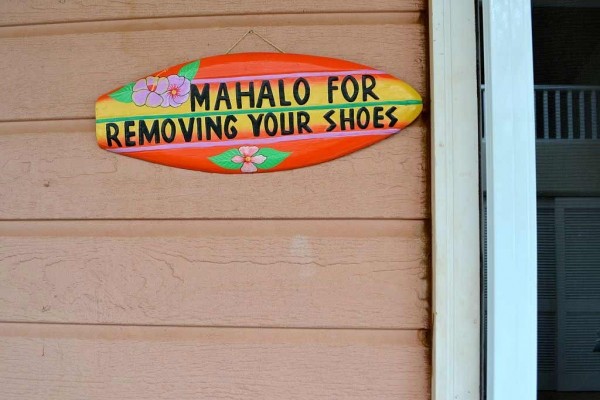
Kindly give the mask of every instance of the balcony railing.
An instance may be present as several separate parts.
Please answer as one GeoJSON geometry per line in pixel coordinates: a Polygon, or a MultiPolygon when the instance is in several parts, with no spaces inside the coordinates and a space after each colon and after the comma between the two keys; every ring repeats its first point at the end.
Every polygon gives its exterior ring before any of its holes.
{"type": "Polygon", "coordinates": [[[536,138],[540,140],[600,140],[598,117],[600,113],[600,86],[539,85],[535,85],[536,126],[536,138]]]}

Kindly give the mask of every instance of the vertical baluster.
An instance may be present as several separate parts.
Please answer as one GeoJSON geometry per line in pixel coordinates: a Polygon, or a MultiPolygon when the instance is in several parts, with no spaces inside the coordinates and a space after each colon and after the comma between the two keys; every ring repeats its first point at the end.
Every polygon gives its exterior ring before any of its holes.
{"type": "Polygon", "coordinates": [[[539,139],[541,123],[540,124],[541,118],[540,101],[538,100],[539,94],[538,90],[534,88],[534,105],[535,113],[534,130],[535,134],[534,135],[537,141],[537,139],[539,139]]]}
{"type": "Polygon", "coordinates": [[[543,90],[543,127],[544,139],[549,139],[549,115],[548,106],[549,108],[548,101],[548,90],[543,90]]]}
{"type": "Polygon", "coordinates": [[[568,135],[568,139],[571,140],[574,138],[573,135],[573,94],[571,90],[570,89],[567,93],[567,109],[568,135]]]}
{"type": "Polygon", "coordinates": [[[561,139],[562,137],[561,120],[561,113],[560,94],[560,90],[558,89],[556,90],[555,91],[555,139],[561,139]]]}
{"type": "Polygon", "coordinates": [[[597,91],[593,90],[591,92],[591,121],[592,139],[598,139],[598,128],[597,107],[597,96],[596,98],[597,91]]]}
{"type": "Polygon", "coordinates": [[[585,139],[585,100],[584,96],[585,94],[584,90],[580,90],[579,95],[579,135],[580,139],[585,139]]]}

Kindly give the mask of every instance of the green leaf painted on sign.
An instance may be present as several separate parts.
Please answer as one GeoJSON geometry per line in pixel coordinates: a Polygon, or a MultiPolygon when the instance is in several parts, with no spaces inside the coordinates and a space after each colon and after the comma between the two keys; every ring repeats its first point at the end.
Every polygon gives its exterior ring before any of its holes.
{"type": "Polygon", "coordinates": [[[128,84],[117,90],[116,91],[109,94],[110,97],[120,102],[125,103],[130,103],[133,101],[132,98],[134,82],[132,82],[128,84]]]}
{"type": "MultiPolygon", "coordinates": [[[[264,170],[274,168],[286,159],[291,153],[289,152],[283,152],[270,148],[261,148],[256,153],[251,156],[249,163],[253,164],[256,168],[264,170]],[[263,162],[259,164],[257,161],[264,157],[263,162]],[[256,156],[261,156],[258,160],[254,161],[256,156]]],[[[231,149],[208,159],[215,164],[223,168],[232,170],[237,169],[241,170],[245,163],[242,161],[234,163],[233,158],[237,156],[243,157],[243,156],[238,149],[231,149]]],[[[252,172],[250,171],[246,171],[242,170],[242,172],[252,172]]]]}
{"type": "Polygon", "coordinates": [[[240,169],[242,165],[241,163],[236,163],[231,160],[235,156],[241,156],[241,155],[238,149],[231,149],[212,157],[209,157],[209,160],[221,167],[225,169],[240,169]]]}
{"type": "Polygon", "coordinates": [[[192,62],[185,65],[179,70],[178,75],[186,78],[191,81],[196,75],[200,65],[200,60],[199,60],[192,62]]]}
{"type": "Polygon", "coordinates": [[[284,152],[280,151],[270,148],[262,148],[254,155],[261,155],[267,158],[260,164],[255,164],[257,168],[262,169],[270,169],[275,167],[285,160],[291,153],[289,152],[284,152]]]}

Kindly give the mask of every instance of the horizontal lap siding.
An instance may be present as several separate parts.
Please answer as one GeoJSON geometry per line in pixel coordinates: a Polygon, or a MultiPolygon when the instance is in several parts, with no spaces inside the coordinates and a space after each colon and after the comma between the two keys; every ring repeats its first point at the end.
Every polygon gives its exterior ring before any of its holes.
{"type": "Polygon", "coordinates": [[[133,222],[17,222],[4,224],[4,237],[0,232],[0,244],[5,253],[0,259],[0,320],[87,323],[164,325],[323,327],[365,327],[419,329],[427,327],[427,260],[424,226],[420,221],[142,221],[133,222]]]}
{"type": "MultiPolygon", "coordinates": [[[[0,32],[0,67],[6,81],[19,82],[19,90],[0,92],[0,121],[13,120],[94,118],[94,102],[98,96],[145,75],[185,61],[226,52],[241,36],[251,28],[273,41],[277,46],[290,53],[310,54],[344,58],[398,75],[421,93],[426,93],[426,60],[425,26],[418,22],[419,14],[407,18],[403,13],[381,14],[329,14],[306,17],[295,15],[208,17],[186,18],[184,24],[177,18],[154,20],[114,21],[75,24],[77,28],[74,33],[70,24],[7,28],[0,32]]],[[[271,47],[257,37],[251,36],[236,47],[235,51],[274,51],[271,47]]]]}
{"type": "Polygon", "coordinates": [[[416,122],[403,133],[374,146],[326,164],[287,172],[252,176],[239,175],[227,176],[170,168],[102,151],[97,147],[92,121],[72,127],[63,120],[50,123],[29,123],[29,127],[14,129],[15,123],[0,125],[0,183],[4,189],[0,193],[0,218],[7,219],[193,218],[424,218],[427,214],[427,130],[421,122],[416,122]]]}
{"type": "MultiPolygon", "coordinates": [[[[357,2],[315,0],[266,2],[261,0],[209,2],[178,0],[167,5],[156,0],[101,2],[8,1],[0,5],[0,68],[7,82],[19,82],[18,90],[0,92],[0,284],[0,385],[6,397],[30,399],[239,398],[348,398],[429,398],[430,362],[427,339],[429,327],[428,128],[426,115],[393,138],[333,162],[305,169],[254,176],[223,176],[168,168],[100,151],[95,144],[94,103],[97,96],[142,75],[190,59],[223,53],[251,28],[287,52],[339,57],[385,70],[405,80],[428,99],[425,2],[421,0],[357,2]]],[[[272,51],[269,45],[250,35],[233,51],[272,51]]]]}
{"type": "Polygon", "coordinates": [[[428,356],[420,334],[414,331],[375,331],[248,329],[166,328],[62,326],[0,325],[0,383],[4,397],[12,399],[75,400],[86,399],[178,399],[399,399],[426,400],[428,391],[428,356]]]}
{"type": "Polygon", "coordinates": [[[305,14],[340,12],[407,12],[424,11],[427,0],[372,0],[368,2],[340,0],[281,0],[275,1],[253,0],[220,0],[217,6],[212,0],[171,0],[167,3],[160,0],[128,1],[114,1],[97,0],[77,1],[19,0],[3,0],[0,10],[0,26],[41,23],[147,18],[179,17],[190,16],[259,15],[282,13],[305,14]]]}

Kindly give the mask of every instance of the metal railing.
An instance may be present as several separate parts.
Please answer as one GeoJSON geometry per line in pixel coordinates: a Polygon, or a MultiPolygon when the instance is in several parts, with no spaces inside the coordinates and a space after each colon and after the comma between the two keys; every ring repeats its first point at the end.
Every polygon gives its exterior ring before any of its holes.
{"type": "Polygon", "coordinates": [[[535,85],[536,129],[536,138],[542,140],[600,140],[598,117],[600,113],[600,86],[539,85],[535,85]]]}

